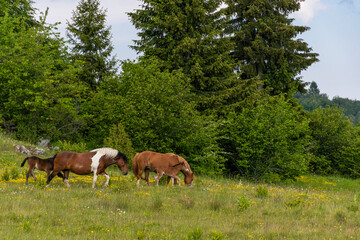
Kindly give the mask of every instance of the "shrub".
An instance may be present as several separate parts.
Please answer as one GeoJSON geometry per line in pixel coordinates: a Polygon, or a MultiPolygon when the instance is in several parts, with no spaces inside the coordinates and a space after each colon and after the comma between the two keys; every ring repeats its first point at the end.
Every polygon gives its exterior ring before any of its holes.
{"type": "Polygon", "coordinates": [[[194,228],[193,231],[188,233],[187,239],[190,240],[197,240],[201,239],[202,235],[203,235],[203,231],[199,228],[194,228]]]}
{"type": "Polygon", "coordinates": [[[1,178],[3,181],[9,181],[10,179],[10,173],[8,169],[9,168],[5,168],[5,170],[2,175],[1,178]]]}
{"type": "Polygon", "coordinates": [[[72,143],[69,141],[63,140],[65,141],[60,140],[57,145],[63,151],[70,151],[82,153],[80,152],[86,152],[88,151],[85,143],[82,142],[78,143],[72,143]]]}
{"type": "Polygon", "coordinates": [[[260,185],[258,186],[257,186],[255,194],[256,197],[260,198],[264,198],[268,197],[269,193],[267,187],[260,185]]]}
{"type": "Polygon", "coordinates": [[[239,211],[242,212],[244,211],[251,206],[251,203],[249,198],[243,195],[240,195],[237,199],[237,206],[239,211]]]}
{"type": "Polygon", "coordinates": [[[125,154],[129,159],[130,161],[135,155],[135,151],[132,146],[132,143],[122,124],[118,123],[117,125],[113,125],[111,129],[110,130],[109,136],[104,140],[104,146],[110,147],[118,150],[125,154]]]}

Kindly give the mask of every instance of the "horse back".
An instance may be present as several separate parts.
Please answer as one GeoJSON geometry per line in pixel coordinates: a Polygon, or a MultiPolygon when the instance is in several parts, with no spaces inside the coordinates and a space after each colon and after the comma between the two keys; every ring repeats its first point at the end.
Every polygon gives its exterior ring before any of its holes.
{"type": "Polygon", "coordinates": [[[172,168],[175,165],[180,163],[180,161],[178,157],[178,155],[171,153],[161,154],[163,153],[155,153],[155,152],[151,154],[148,160],[148,165],[149,165],[151,169],[155,169],[168,170],[172,168]]]}
{"type": "Polygon", "coordinates": [[[91,171],[90,169],[91,167],[92,157],[97,153],[95,152],[78,153],[70,151],[65,151],[57,154],[54,159],[54,170],[62,170],[67,169],[79,174],[85,174],[85,172],[91,171]]]}

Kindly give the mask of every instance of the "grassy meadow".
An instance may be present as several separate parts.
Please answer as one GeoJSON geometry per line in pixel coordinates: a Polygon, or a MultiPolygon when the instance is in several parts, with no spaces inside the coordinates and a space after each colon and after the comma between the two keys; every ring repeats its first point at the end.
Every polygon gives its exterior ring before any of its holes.
{"type": "MultiPolygon", "coordinates": [[[[0,133],[0,239],[360,239],[360,180],[354,180],[332,177],[304,176],[298,178],[296,182],[283,183],[277,185],[257,184],[238,179],[216,178],[197,176],[192,189],[182,186],[166,186],[164,180],[159,187],[153,186],[147,187],[143,181],[141,187],[137,187],[132,172],[124,177],[117,168],[110,168],[108,172],[111,178],[109,187],[101,188],[101,182],[106,178],[99,176],[96,188],[91,188],[92,176],[78,176],[70,173],[70,189],[57,177],[48,185],[46,185],[46,173],[38,171],[36,183],[31,177],[28,185],[24,185],[27,167],[20,168],[21,161],[27,156],[15,152],[15,141],[0,133]]],[[[49,157],[54,153],[49,151],[44,157],[49,157]]]]}

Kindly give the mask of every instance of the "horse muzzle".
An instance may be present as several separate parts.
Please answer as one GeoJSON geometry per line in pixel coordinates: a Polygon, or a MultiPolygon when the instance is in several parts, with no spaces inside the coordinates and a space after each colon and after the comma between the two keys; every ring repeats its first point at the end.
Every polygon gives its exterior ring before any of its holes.
{"type": "Polygon", "coordinates": [[[124,175],[127,175],[128,173],[128,171],[122,171],[123,176],[124,175]]]}

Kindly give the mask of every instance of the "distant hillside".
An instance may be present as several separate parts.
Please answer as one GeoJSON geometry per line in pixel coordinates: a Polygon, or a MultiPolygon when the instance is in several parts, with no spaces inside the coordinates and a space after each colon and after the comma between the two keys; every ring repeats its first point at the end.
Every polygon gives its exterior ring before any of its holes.
{"type": "Polygon", "coordinates": [[[317,82],[312,82],[309,89],[307,93],[303,94],[297,93],[293,96],[298,99],[299,99],[299,103],[303,106],[304,109],[308,111],[312,111],[320,107],[323,107],[336,105],[340,107],[344,110],[344,114],[356,125],[360,123],[360,101],[356,100],[352,100],[347,98],[334,97],[331,101],[327,95],[328,94],[321,93],[316,83],[317,82]]]}

